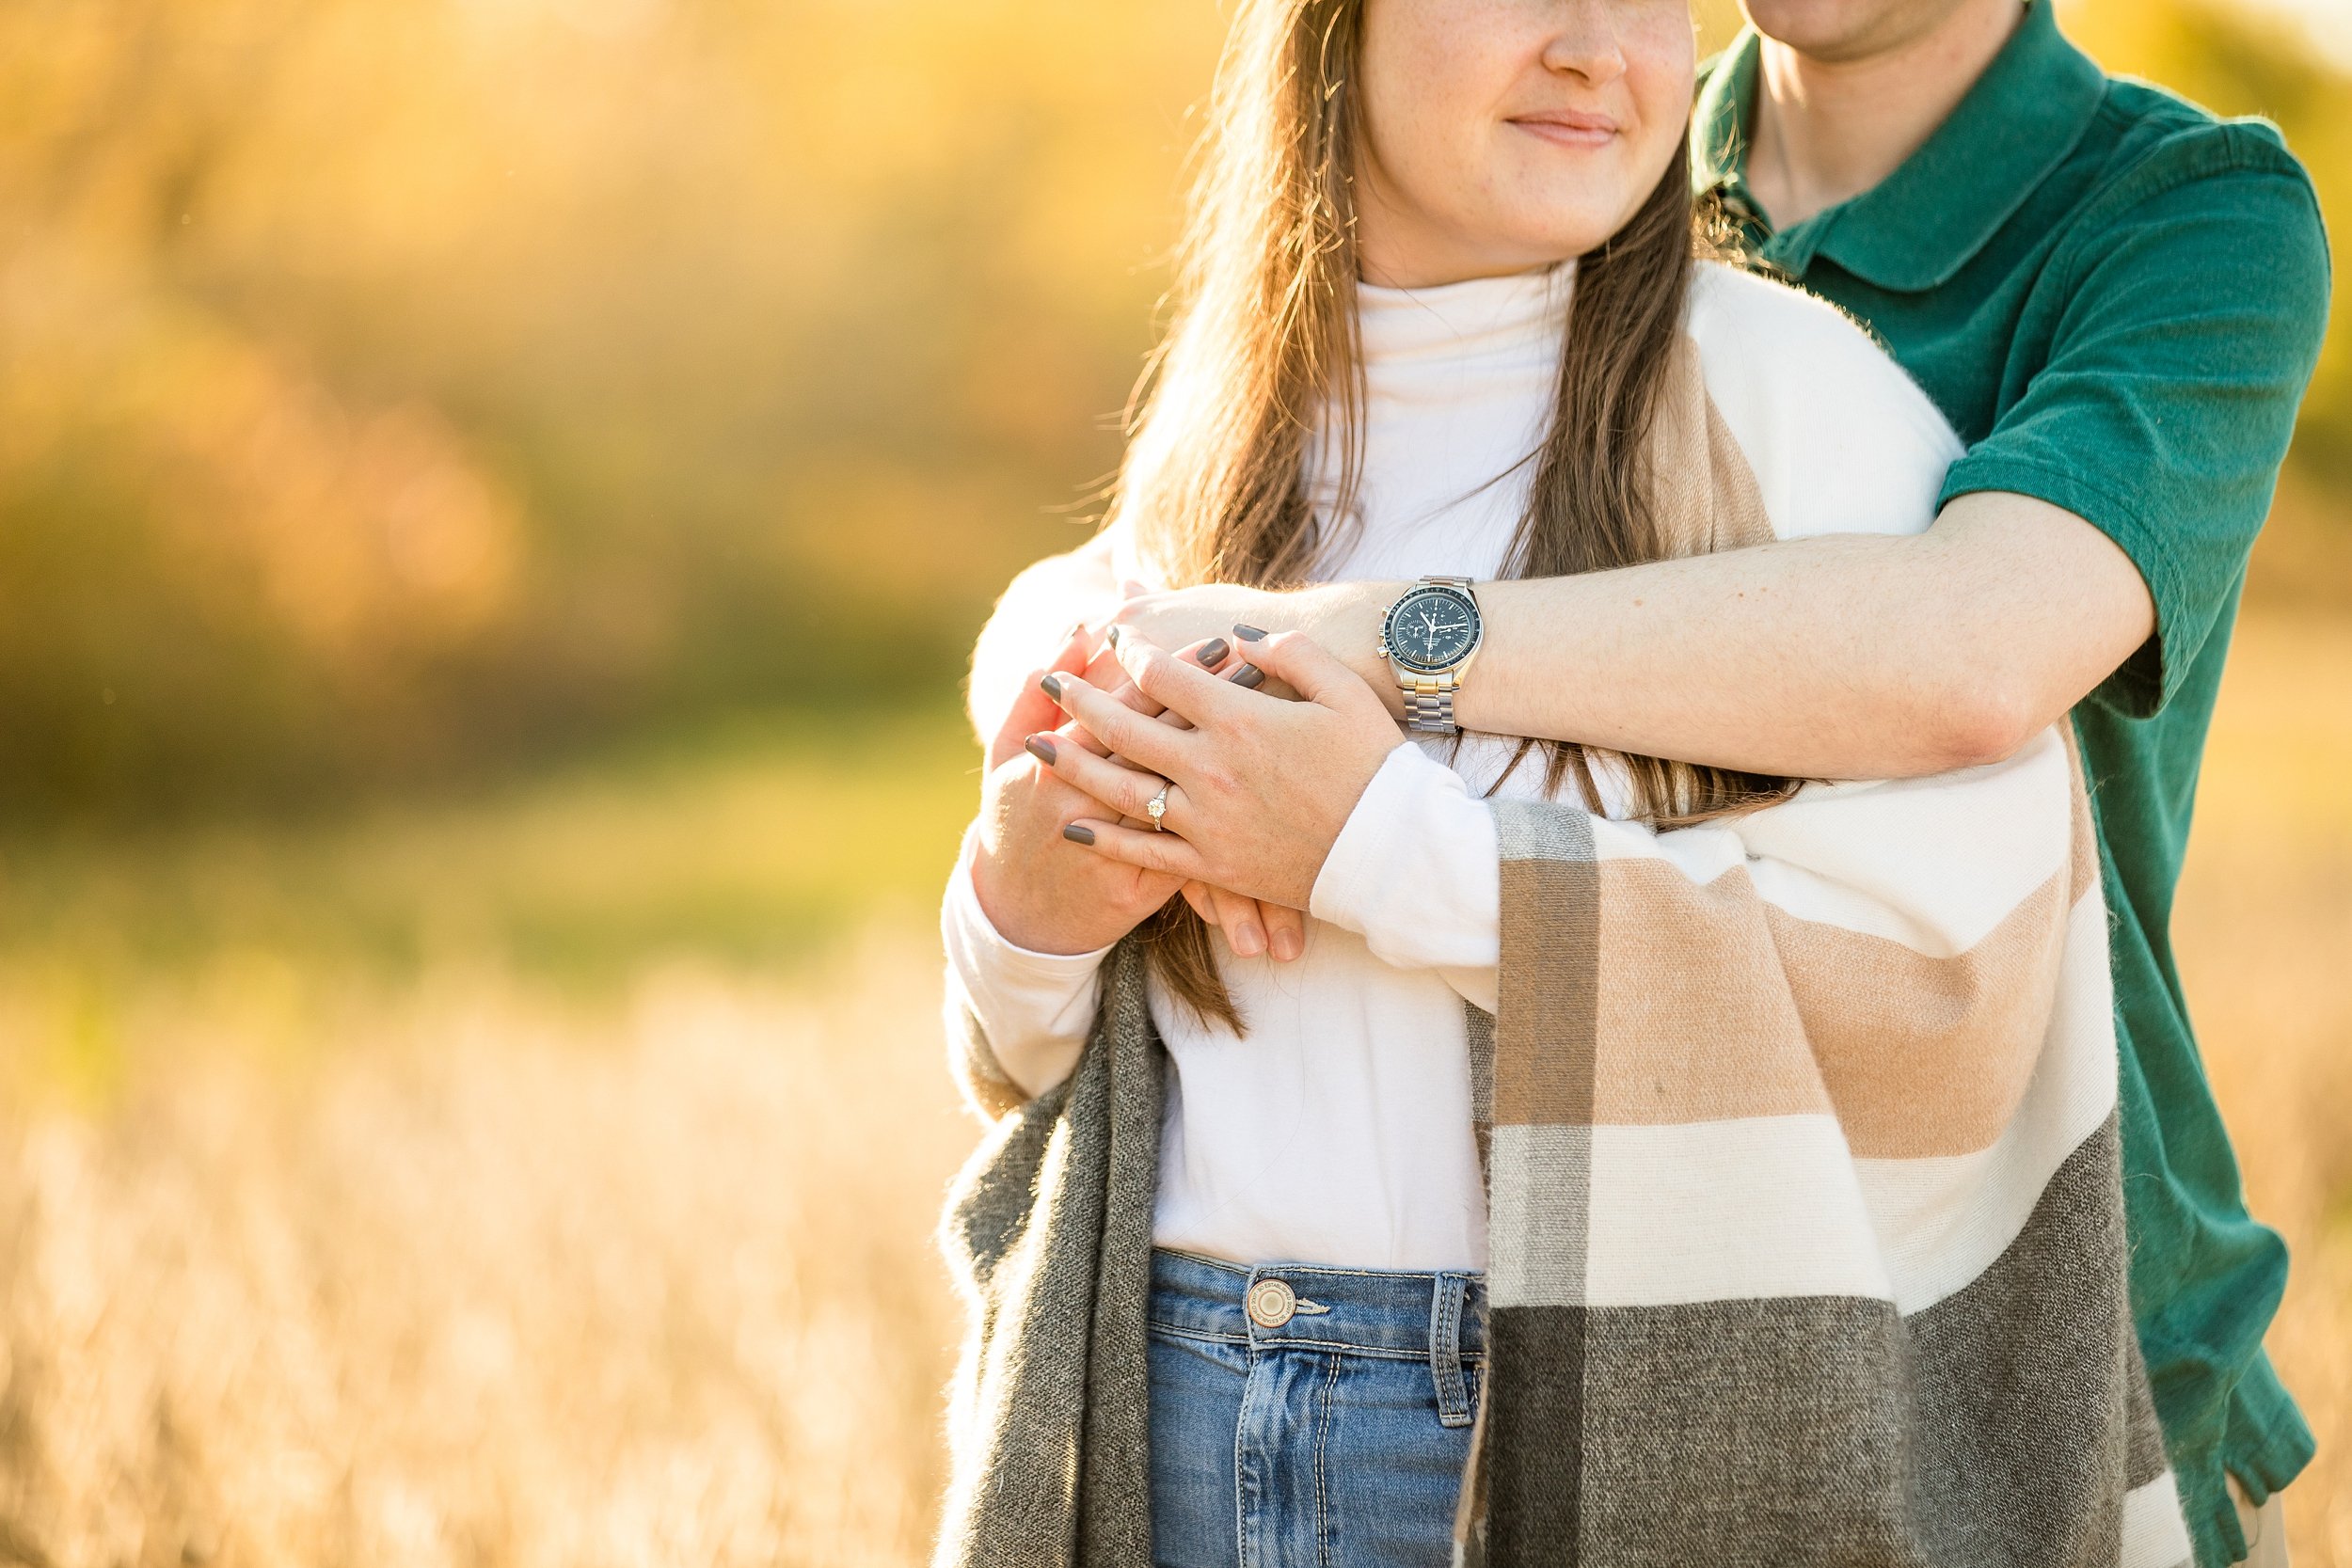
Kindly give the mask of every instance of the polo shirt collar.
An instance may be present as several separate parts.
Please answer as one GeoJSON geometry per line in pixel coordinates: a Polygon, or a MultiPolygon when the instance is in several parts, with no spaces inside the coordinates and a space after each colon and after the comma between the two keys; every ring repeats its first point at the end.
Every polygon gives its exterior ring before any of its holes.
{"type": "MultiPolygon", "coordinates": [[[[1894,292],[1919,293],[1944,285],[1970,261],[2080,141],[2105,97],[2106,80],[2099,69],[2058,32],[2051,0],[2030,0],[2021,24],[1950,115],[1917,150],[1877,186],[1764,240],[1761,259],[1795,277],[1820,255],[1870,284],[1894,292]]],[[[1740,217],[1755,216],[1744,178],[1749,129],[1754,120],[1760,40],[1746,28],[1721,58],[1693,106],[1693,173],[1700,188],[1720,190],[1740,217]]]]}

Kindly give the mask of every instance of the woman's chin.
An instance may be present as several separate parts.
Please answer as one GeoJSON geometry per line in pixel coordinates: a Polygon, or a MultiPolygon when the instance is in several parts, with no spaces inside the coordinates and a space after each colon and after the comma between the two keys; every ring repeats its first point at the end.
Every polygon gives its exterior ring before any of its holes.
{"type": "Polygon", "coordinates": [[[1585,254],[1612,237],[1639,207],[1644,197],[1658,182],[1656,175],[1636,190],[1614,170],[1564,171],[1555,166],[1513,181],[1498,181],[1492,188],[1497,198],[1480,227],[1495,238],[1498,248],[1511,248],[1562,259],[1585,254]]]}
{"type": "Polygon", "coordinates": [[[1569,261],[1596,249],[1609,239],[1617,226],[1608,220],[1565,224],[1557,222],[1557,214],[1539,214],[1524,223],[1498,231],[1485,249],[1497,260],[1493,273],[1521,272],[1569,261]]]}

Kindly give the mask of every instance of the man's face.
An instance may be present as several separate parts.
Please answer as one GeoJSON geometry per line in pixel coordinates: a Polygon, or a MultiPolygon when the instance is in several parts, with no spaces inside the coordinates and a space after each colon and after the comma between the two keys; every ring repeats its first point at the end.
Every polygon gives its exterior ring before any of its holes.
{"type": "Polygon", "coordinates": [[[2018,0],[1741,0],[1743,13],[1759,33],[1807,57],[1834,64],[1871,57],[1903,46],[1937,28],[1955,13],[1994,3],[2013,6],[2018,0]]]}

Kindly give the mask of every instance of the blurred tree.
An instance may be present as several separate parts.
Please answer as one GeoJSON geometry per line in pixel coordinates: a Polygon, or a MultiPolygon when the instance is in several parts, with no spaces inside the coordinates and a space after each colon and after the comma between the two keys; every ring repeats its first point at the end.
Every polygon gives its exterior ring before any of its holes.
{"type": "MultiPolygon", "coordinates": [[[[279,805],[474,775],[600,737],[756,705],[818,712],[945,691],[990,597],[1019,562],[1080,536],[1084,497],[1117,463],[1116,419],[1146,346],[1192,104],[1205,89],[1222,15],[1199,0],[24,0],[0,11],[0,812],[15,822],[279,805]]],[[[2110,63],[2149,71],[2224,108],[2275,113],[2342,209],[2352,169],[2352,96],[2286,34],[2186,0],[2077,0],[2068,20],[2110,63]]],[[[2352,386],[2340,330],[2305,428],[2301,462],[2352,462],[2352,386]]],[[[1709,31],[1728,28],[1727,0],[1703,0],[1709,31]]]]}
{"type": "Polygon", "coordinates": [[[825,707],[945,691],[988,597],[1019,562],[1078,534],[1082,489],[1117,462],[1116,414],[1145,347],[1188,103],[1207,77],[1216,17],[1191,5],[681,0],[31,0],[0,17],[0,807],[18,819],[273,803],[472,772],[604,734],[753,705],[825,707]]]}

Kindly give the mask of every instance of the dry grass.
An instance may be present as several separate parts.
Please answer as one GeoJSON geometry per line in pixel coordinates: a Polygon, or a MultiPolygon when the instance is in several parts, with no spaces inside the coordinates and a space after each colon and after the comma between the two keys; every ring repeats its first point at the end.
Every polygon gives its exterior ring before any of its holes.
{"type": "Polygon", "coordinates": [[[927,1233],[941,1182],[971,1134],[949,1104],[935,1044],[936,963],[918,942],[876,941],[848,964],[824,1002],[684,969],[649,976],[620,1009],[581,1016],[549,994],[490,976],[440,974],[390,1006],[353,996],[335,1050],[294,1060],[269,1045],[270,1019],[159,994],[127,1019],[129,1082],[102,1117],[56,1106],[8,1128],[0,1161],[0,1563],[125,1564],[889,1564],[922,1560],[936,1481],[935,1405],[954,1323],[927,1233]]]}
{"type": "Polygon", "coordinates": [[[2290,1538],[2298,1568],[2352,1568],[2352,626],[2338,615],[2269,616],[2241,629],[2215,726],[2176,924],[2176,946],[2217,1094],[2234,1134],[2251,1209],[2287,1235],[2295,1260],[2287,1296],[2269,1347],[2321,1440],[2316,1465],[2287,1494],[2290,1538]]]}
{"type": "MultiPolygon", "coordinates": [[[[0,956],[0,1059],[18,1068],[0,1110],[0,1563],[532,1565],[917,1562],[938,1476],[937,1396],[956,1325],[928,1239],[939,1182],[971,1139],[939,1071],[932,947],[900,921],[797,984],[668,962],[596,995],[506,966],[438,959],[417,979],[332,979],[243,947],[120,986],[100,1006],[51,949],[0,956]]],[[[2352,1568],[2352,626],[2273,617],[2247,627],[2217,736],[2178,936],[2220,1096],[2239,1135],[2251,1199],[2295,1243],[2297,1270],[2273,1347],[2324,1439],[2319,1467],[2289,1496],[2299,1564],[2352,1568]]],[[[499,837],[469,816],[466,843],[499,837]]]]}

